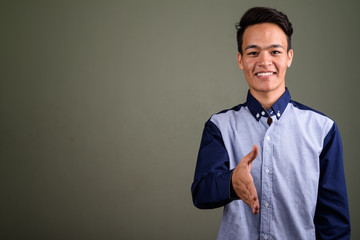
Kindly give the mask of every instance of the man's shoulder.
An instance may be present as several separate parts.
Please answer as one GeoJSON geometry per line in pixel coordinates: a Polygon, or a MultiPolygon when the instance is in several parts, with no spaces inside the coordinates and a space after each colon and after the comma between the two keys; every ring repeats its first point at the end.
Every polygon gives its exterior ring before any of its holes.
{"type": "Polygon", "coordinates": [[[239,110],[245,106],[244,104],[239,104],[231,108],[225,109],[217,113],[213,114],[213,116],[215,115],[219,115],[228,113],[232,112],[236,112],[241,111],[239,110]]]}
{"type": "Polygon", "coordinates": [[[221,126],[229,126],[235,124],[236,122],[243,121],[244,119],[244,109],[246,108],[246,104],[239,104],[231,108],[223,110],[219,112],[212,115],[208,121],[214,123],[217,127],[221,128],[221,126]]]}
{"type": "Polygon", "coordinates": [[[245,104],[239,104],[235,106],[234,107],[222,110],[214,114],[209,118],[211,119],[217,119],[233,117],[235,115],[233,114],[238,114],[245,106],[245,104]]]}
{"type": "Polygon", "coordinates": [[[292,100],[290,100],[291,105],[296,109],[300,111],[308,114],[312,116],[313,117],[325,120],[326,121],[330,121],[328,122],[334,123],[334,120],[324,113],[313,108],[296,101],[292,100]]]}
{"type": "Polygon", "coordinates": [[[325,133],[329,132],[335,124],[335,121],[325,114],[308,106],[293,100],[290,101],[290,102],[293,108],[297,113],[295,115],[298,119],[299,120],[315,131],[317,128],[319,132],[325,131],[325,133]]]}
{"type": "Polygon", "coordinates": [[[318,114],[324,117],[328,117],[328,116],[321,112],[299,102],[298,101],[290,100],[290,103],[296,108],[300,110],[308,111],[312,112],[316,114],[318,114]]]}

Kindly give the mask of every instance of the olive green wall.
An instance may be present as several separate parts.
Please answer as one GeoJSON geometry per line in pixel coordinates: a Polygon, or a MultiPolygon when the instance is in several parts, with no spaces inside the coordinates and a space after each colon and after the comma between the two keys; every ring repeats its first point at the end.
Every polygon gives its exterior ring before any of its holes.
{"type": "Polygon", "coordinates": [[[322,112],[336,120],[343,137],[346,175],[353,233],[353,239],[360,239],[359,184],[360,180],[359,138],[359,92],[360,17],[358,1],[291,1],[287,0],[269,1],[219,1],[98,1],[1,1],[0,6],[0,206],[0,239],[215,239],[221,218],[222,210],[199,210],[193,207],[190,191],[203,125],[210,115],[243,102],[247,92],[247,84],[236,63],[235,24],[247,8],[264,5],[277,8],[288,15],[295,29],[293,37],[294,59],[286,80],[293,98],[322,112]]]}

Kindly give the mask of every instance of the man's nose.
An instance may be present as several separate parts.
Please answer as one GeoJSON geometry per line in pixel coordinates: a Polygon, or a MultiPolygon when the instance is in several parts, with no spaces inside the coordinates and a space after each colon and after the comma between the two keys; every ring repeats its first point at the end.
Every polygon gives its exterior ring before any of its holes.
{"type": "Polygon", "coordinates": [[[271,54],[265,53],[261,53],[258,59],[258,63],[257,61],[258,66],[268,66],[272,64],[272,59],[270,55],[271,54]]]}

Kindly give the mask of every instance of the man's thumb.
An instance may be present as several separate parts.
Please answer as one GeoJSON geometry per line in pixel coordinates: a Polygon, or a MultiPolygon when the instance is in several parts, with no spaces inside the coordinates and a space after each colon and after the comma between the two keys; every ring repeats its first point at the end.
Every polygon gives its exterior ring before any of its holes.
{"type": "Polygon", "coordinates": [[[257,157],[258,153],[259,149],[258,151],[258,147],[257,145],[253,145],[252,151],[248,154],[245,157],[245,158],[249,165],[250,164],[251,164],[253,160],[257,157]]]}

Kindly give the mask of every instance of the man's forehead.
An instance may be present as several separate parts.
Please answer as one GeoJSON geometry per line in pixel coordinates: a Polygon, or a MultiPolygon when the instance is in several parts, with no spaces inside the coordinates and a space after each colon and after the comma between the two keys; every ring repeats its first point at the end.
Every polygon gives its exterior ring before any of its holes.
{"type": "Polygon", "coordinates": [[[247,27],[244,32],[243,36],[251,37],[252,36],[257,35],[261,35],[265,36],[268,35],[270,36],[276,34],[276,35],[280,35],[286,37],[286,34],[281,27],[273,23],[258,23],[260,24],[255,24],[247,27]]]}
{"type": "Polygon", "coordinates": [[[285,49],[287,46],[287,37],[285,33],[278,25],[271,23],[261,23],[259,24],[251,25],[245,29],[243,37],[243,44],[244,50],[251,48],[263,48],[280,47],[285,49]]]}

